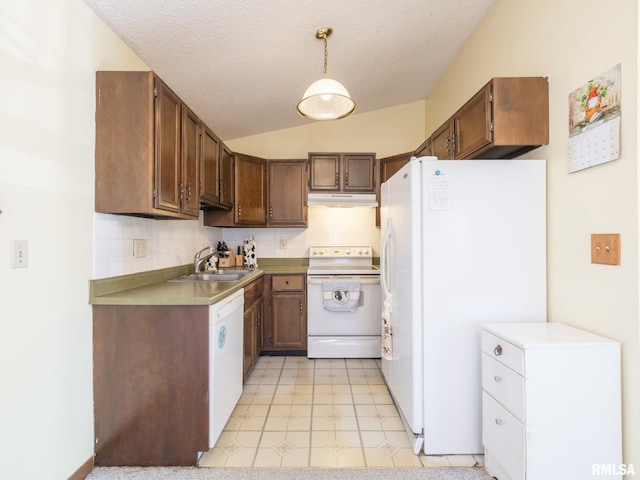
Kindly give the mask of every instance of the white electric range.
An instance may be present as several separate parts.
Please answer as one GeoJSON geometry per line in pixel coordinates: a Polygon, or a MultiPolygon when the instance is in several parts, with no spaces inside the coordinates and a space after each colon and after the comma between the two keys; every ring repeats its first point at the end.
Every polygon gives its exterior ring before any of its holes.
{"type": "Polygon", "coordinates": [[[330,245],[315,245],[310,247],[307,277],[307,329],[308,333],[307,354],[308,358],[381,358],[381,311],[380,272],[377,266],[373,266],[373,250],[371,246],[353,245],[342,246],[330,245]]]}

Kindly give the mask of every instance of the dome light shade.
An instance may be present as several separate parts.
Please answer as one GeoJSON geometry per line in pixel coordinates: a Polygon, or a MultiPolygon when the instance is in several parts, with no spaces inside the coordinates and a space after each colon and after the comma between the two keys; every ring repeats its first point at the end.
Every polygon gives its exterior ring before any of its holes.
{"type": "Polygon", "coordinates": [[[344,86],[335,80],[328,78],[322,78],[309,86],[304,95],[302,100],[297,104],[297,109],[300,114],[305,117],[314,120],[333,120],[343,118],[349,115],[354,111],[356,106],[354,101],[350,97],[348,92],[344,86]]]}
{"type": "Polygon", "coordinates": [[[316,32],[316,38],[322,40],[324,44],[324,77],[310,85],[306,91],[302,99],[297,106],[298,113],[304,117],[314,120],[334,120],[346,117],[354,111],[356,106],[345,87],[338,82],[327,77],[328,52],[327,51],[327,38],[332,34],[333,30],[331,27],[323,27],[316,32]]]}

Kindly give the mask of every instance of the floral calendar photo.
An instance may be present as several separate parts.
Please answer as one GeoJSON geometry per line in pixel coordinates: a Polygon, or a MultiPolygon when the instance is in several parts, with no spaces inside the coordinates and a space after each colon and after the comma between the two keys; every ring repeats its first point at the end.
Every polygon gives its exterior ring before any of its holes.
{"type": "Polygon", "coordinates": [[[589,81],[569,94],[569,134],[568,169],[570,173],[617,159],[620,153],[620,128],[621,106],[620,92],[621,66],[620,63],[613,68],[589,81]]]}

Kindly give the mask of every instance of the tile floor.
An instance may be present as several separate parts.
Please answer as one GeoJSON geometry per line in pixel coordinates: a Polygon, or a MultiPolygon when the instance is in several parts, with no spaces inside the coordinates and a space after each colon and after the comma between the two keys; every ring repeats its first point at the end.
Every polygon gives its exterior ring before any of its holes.
{"type": "Polygon", "coordinates": [[[199,465],[203,467],[407,467],[459,467],[483,466],[483,457],[472,455],[434,456],[414,455],[397,410],[381,375],[378,361],[369,359],[310,359],[293,356],[264,356],[259,358],[244,387],[243,393],[232,415],[214,448],[202,455],[199,465]]]}

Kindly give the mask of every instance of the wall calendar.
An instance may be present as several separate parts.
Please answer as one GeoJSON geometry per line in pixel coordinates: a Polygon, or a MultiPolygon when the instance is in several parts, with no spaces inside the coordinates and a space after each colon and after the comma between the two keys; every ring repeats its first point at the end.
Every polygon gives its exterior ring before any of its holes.
{"type": "Polygon", "coordinates": [[[591,80],[569,94],[569,126],[568,169],[570,173],[617,159],[620,153],[620,132],[621,110],[620,91],[621,65],[619,64],[610,70],[591,80]]]}

